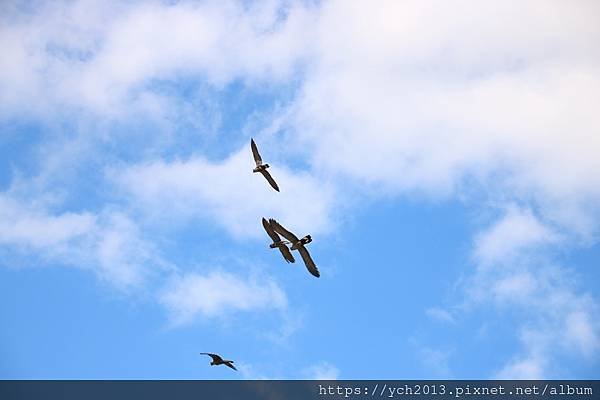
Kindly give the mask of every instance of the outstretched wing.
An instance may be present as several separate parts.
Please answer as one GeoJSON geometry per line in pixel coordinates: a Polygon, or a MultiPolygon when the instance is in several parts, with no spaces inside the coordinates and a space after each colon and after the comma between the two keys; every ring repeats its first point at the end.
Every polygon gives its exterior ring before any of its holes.
{"type": "Polygon", "coordinates": [[[291,263],[295,263],[295,260],[290,250],[285,243],[281,243],[278,247],[284,258],[287,262],[291,263]]]}
{"type": "Polygon", "coordinates": [[[232,369],[237,371],[237,370],[233,364],[233,361],[227,360],[229,361],[224,361],[224,363],[222,363],[232,369]]]}
{"type": "Polygon", "coordinates": [[[278,243],[281,239],[279,235],[275,232],[273,228],[267,220],[263,217],[262,219],[262,223],[265,230],[274,243],[278,243]]]}
{"type": "Polygon", "coordinates": [[[211,353],[199,353],[201,354],[208,355],[212,358],[213,362],[218,363],[223,361],[223,360],[219,355],[211,353]]]}
{"type": "Polygon", "coordinates": [[[259,166],[262,164],[262,160],[257,148],[257,147],[253,139],[251,137],[251,147],[254,159],[257,166],[259,166]]]}
{"type": "Polygon", "coordinates": [[[280,234],[286,238],[288,240],[293,243],[295,243],[299,241],[298,237],[297,237],[292,233],[280,225],[277,221],[273,219],[269,219],[270,224],[276,232],[280,234]]]}
{"type": "Polygon", "coordinates": [[[277,184],[273,178],[267,170],[260,170],[261,173],[266,179],[269,183],[275,190],[279,192],[279,188],[277,184]]]}
{"type": "Polygon", "coordinates": [[[316,277],[320,277],[320,274],[317,268],[308,251],[305,246],[299,246],[298,250],[308,270],[312,275],[316,277]]]}

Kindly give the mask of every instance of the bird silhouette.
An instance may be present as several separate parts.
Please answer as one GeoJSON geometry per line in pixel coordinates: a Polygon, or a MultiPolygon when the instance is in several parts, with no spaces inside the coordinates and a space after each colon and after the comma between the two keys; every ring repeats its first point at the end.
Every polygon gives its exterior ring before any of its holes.
{"type": "Polygon", "coordinates": [[[220,356],[216,354],[210,353],[199,353],[201,354],[210,356],[212,359],[210,365],[225,365],[232,369],[237,371],[237,370],[233,364],[235,362],[230,360],[225,360],[220,356]]]}
{"type": "Polygon", "coordinates": [[[280,236],[275,232],[273,228],[268,221],[264,218],[262,218],[262,223],[265,230],[272,240],[274,242],[269,245],[270,248],[278,248],[286,262],[294,264],[295,260],[290,250],[287,245],[289,242],[281,240],[280,236]]]}
{"type": "Polygon", "coordinates": [[[256,144],[251,137],[251,147],[254,159],[257,167],[253,169],[253,173],[260,172],[274,189],[279,192],[279,188],[277,184],[273,178],[267,170],[270,167],[269,164],[263,164],[262,159],[257,148],[256,144]]]}
{"type": "Polygon", "coordinates": [[[320,277],[320,274],[314,262],[305,246],[305,245],[313,241],[311,235],[307,235],[300,239],[290,231],[286,229],[275,220],[273,219],[269,219],[269,223],[273,229],[284,237],[290,242],[291,246],[291,250],[297,250],[300,254],[308,270],[312,275],[316,277],[320,277]]]}

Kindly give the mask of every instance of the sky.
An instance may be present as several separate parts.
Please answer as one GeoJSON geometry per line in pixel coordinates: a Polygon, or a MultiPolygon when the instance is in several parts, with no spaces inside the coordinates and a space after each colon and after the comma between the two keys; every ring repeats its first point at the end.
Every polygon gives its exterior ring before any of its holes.
{"type": "Polygon", "coordinates": [[[600,3],[593,1],[265,1],[77,1],[0,3],[0,379],[594,379],[600,373],[600,37],[600,3]],[[314,237],[308,247],[322,274],[316,280],[300,261],[287,265],[262,229],[261,217],[274,218],[298,235],[314,237]],[[253,167],[249,138],[254,138],[282,192],[274,192],[253,167]],[[209,365],[210,359],[199,352],[215,352],[235,361],[239,371],[209,365]]]}

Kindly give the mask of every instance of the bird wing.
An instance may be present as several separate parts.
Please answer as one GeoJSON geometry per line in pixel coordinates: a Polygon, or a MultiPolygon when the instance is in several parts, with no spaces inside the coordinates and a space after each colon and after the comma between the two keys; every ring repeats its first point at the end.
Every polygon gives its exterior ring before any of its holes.
{"type": "Polygon", "coordinates": [[[222,363],[232,369],[237,371],[236,367],[233,365],[233,361],[227,360],[229,361],[224,361],[224,363],[222,363]]]}
{"type": "Polygon", "coordinates": [[[267,220],[263,217],[262,219],[262,223],[265,230],[274,243],[278,243],[281,239],[279,235],[275,232],[273,228],[267,220]]]}
{"type": "Polygon", "coordinates": [[[284,258],[287,262],[293,263],[296,261],[295,260],[290,250],[286,244],[282,243],[281,243],[278,247],[284,258]]]}
{"type": "Polygon", "coordinates": [[[277,232],[283,236],[288,240],[293,243],[295,243],[299,241],[298,237],[280,225],[277,221],[273,219],[269,219],[270,224],[276,232],[277,232]]]}
{"type": "Polygon", "coordinates": [[[213,362],[217,363],[218,362],[222,362],[223,360],[219,355],[211,353],[199,353],[201,354],[208,355],[212,358],[213,362]]]}
{"type": "Polygon", "coordinates": [[[260,170],[261,173],[266,179],[269,183],[275,190],[279,192],[279,188],[277,184],[273,178],[267,170],[260,170]]]}
{"type": "Polygon", "coordinates": [[[308,270],[312,275],[316,277],[320,277],[320,274],[317,268],[308,251],[305,246],[301,245],[298,249],[299,252],[308,270]]]}
{"type": "Polygon", "coordinates": [[[253,139],[251,137],[251,147],[254,159],[257,166],[259,166],[262,164],[262,160],[257,148],[257,147],[253,139]]]}

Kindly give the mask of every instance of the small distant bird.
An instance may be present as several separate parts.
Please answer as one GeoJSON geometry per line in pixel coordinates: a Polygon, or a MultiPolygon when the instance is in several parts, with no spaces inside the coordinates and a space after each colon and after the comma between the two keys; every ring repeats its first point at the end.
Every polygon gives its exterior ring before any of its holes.
{"type": "Polygon", "coordinates": [[[235,362],[230,360],[225,360],[220,356],[216,354],[208,353],[199,353],[205,355],[209,355],[212,359],[210,365],[225,365],[232,369],[237,371],[237,370],[233,364],[235,362]]]}
{"type": "Polygon", "coordinates": [[[270,223],[264,218],[262,218],[262,223],[265,230],[272,240],[274,242],[268,246],[271,248],[279,248],[280,251],[284,259],[289,263],[294,263],[295,260],[290,250],[287,245],[289,242],[281,240],[280,236],[276,233],[270,223]]]}
{"type": "Polygon", "coordinates": [[[317,277],[321,276],[305,245],[313,241],[311,235],[307,235],[301,239],[280,225],[277,221],[273,219],[269,219],[269,222],[275,231],[285,237],[290,242],[291,246],[291,250],[297,250],[300,254],[308,270],[313,276],[317,277]]]}
{"type": "Polygon", "coordinates": [[[256,145],[253,139],[251,137],[251,146],[254,159],[257,167],[253,169],[253,173],[260,172],[274,189],[279,192],[279,188],[277,184],[273,178],[267,170],[269,168],[269,164],[263,164],[261,157],[259,153],[256,145]]]}

